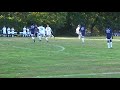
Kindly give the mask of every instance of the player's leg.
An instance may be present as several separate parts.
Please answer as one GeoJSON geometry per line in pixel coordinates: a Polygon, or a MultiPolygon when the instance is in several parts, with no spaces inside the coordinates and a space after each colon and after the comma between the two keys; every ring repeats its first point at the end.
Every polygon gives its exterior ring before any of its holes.
{"type": "Polygon", "coordinates": [[[48,43],[48,35],[46,35],[45,38],[48,43]]]}
{"type": "Polygon", "coordinates": [[[84,36],[82,36],[81,39],[82,39],[82,43],[84,43],[84,36]]]}
{"type": "Polygon", "coordinates": [[[81,34],[78,34],[78,39],[81,39],[81,34]]]}
{"type": "Polygon", "coordinates": [[[35,43],[35,39],[34,34],[31,34],[32,39],[35,43]]]}
{"type": "Polygon", "coordinates": [[[14,37],[14,30],[12,33],[12,37],[14,37]]]}
{"type": "Polygon", "coordinates": [[[51,37],[55,38],[53,34],[51,34],[51,37]]]}
{"type": "Polygon", "coordinates": [[[9,33],[7,35],[9,38],[9,33]]]}
{"type": "Polygon", "coordinates": [[[38,36],[39,41],[43,40],[42,39],[42,34],[39,33],[38,36]]]}
{"type": "Polygon", "coordinates": [[[52,36],[55,40],[55,37],[52,33],[52,36]]]}
{"type": "Polygon", "coordinates": [[[112,37],[110,40],[110,48],[112,48],[112,37]]]}
{"type": "Polygon", "coordinates": [[[24,38],[24,34],[23,32],[23,36],[24,38]]]}
{"type": "Polygon", "coordinates": [[[110,47],[110,39],[107,38],[107,45],[109,49],[110,47]]]}

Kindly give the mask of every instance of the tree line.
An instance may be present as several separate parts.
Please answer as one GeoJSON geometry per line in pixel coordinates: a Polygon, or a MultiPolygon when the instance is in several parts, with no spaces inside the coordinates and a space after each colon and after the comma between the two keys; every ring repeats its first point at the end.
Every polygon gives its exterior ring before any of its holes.
{"type": "Polygon", "coordinates": [[[113,32],[119,32],[120,28],[120,12],[0,12],[0,28],[1,28],[5,25],[7,27],[14,27],[18,33],[19,32],[23,30],[21,29],[25,26],[29,26],[33,23],[38,24],[36,25],[41,25],[46,26],[44,25],[49,24],[53,30],[56,36],[75,36],[75,30],[78,24],[84,24],[86,26],[87,30],[87,32],[90,32],[90,35],[93,36],[103,35],[105,34],[104,32],[106,27],[109,26],[112,28],[113,32]]]}

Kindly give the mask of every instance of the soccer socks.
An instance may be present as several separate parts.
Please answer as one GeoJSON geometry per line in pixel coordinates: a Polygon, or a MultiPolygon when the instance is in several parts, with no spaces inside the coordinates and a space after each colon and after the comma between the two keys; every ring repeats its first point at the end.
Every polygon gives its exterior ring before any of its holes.
{"type": "Polygon", "coordinates": [[[108,48],[112,48],[112,42],[109,42],[108,44],[107,42],[108,48]]]}
{"type": "Polygon", "coordinates": [[[46,40],[48,43],[48,38],[46,36],[46,40]]]}
{"type": "Polygon", "coordinates": [[[112,48],[112,42],[110,42],[110,48],[112,48]]]}
{"type": "Polygon", "coordinates": [[[54,38],[55,38],[53,35],[51,36],[54,38]]]}
{"type": "Polygon", "coordinates": [[[32,38],[35,43],[35,38],[33,36],[32,38]]]}
{"type": "Polygon", "coordinates": [[[107,43],[108,47],[109,49],[110,47],[110,43],[107,43]]]}
{"type": "Polygon", "coordinates": [[[82,42],[84,43],[84,38],[82,38],[82,42]]]}
{"type": "Polygon", "coordinates": [[[41,36],[38,36],[38,37],[41,42],[41,36]]]}
{"type": "Polygon", "coordinates": [[[112,48],[112,41],[113,40],[109,39],[107,41],[108,48],[112,48]]]}
{"type": "Polygon", "coordinates": [[[79,39],[82,37],[79,35],[78,38],[79,39]]]}
{"type": "Polygon", "coordinates": [[[35,38],[34,41],[35,43],[35,38]]]}

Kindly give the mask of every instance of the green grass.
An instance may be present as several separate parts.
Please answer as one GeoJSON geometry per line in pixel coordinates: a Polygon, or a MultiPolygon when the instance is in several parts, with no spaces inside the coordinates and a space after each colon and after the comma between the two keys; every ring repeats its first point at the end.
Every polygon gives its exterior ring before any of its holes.
{"type": "Polygon", "coordinates": [[[119,37],[114,37],[113,42],[113,48],[108,50],[105,38],[106,37],[86,37],[85,40],[85,44],[82,44],[80,40],[76,37],[65,37],[67,38],[61,37],[56,37],[55,39],[51,38],[48,43],[46,42],[44,38],[40,43],[37,38],[35,43],[30,39],[32,38],[14,37],[15,38],[7,37],[0,37],[0,78],[120,78],[120,42],[119,37]]]}

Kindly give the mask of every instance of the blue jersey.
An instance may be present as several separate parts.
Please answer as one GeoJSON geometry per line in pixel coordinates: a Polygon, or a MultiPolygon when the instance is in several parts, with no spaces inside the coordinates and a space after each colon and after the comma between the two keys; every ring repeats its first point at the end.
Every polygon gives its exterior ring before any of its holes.
{"type": "Polygon", "coordinates": [[[85,27],[81,27],[80,30],[80,31],[83,37],[84,35],[85,37],[85,27]]]}
{"type": "Polygon", "coordinates": [[[112,30],[109,28],[107,28],[105,34],[106,32],[106,38],[109,39],[112,37],[112,30]]]}
{"type": "Polygon", "coordinates": [[[34,34],[35,33],[35,29],[34,25],[31,25],[30,30],[31,30],[31,34],[34,34]]]}

